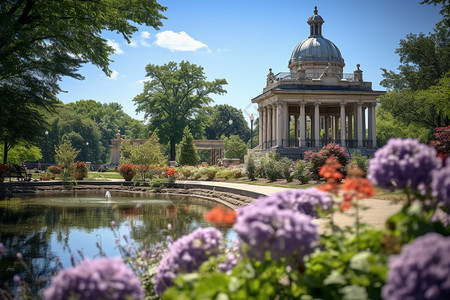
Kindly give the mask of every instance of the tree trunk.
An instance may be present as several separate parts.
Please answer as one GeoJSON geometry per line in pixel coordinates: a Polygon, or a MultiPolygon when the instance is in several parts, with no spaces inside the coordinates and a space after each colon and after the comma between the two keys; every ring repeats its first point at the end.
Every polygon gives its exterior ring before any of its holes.
{"type": "Polygon", "coordinates": [[[174,141],[170,141],[170,150],[169,161],[175,161],[176,154],[175,147],[175,143],[174,141]]]}
{"type": "Polygon", "coordinates": [[[5,166],[7,162],[8,146],[7,139],[5,139],[4,144],[4,149],[3,164],[5,164],[5,166]]]}

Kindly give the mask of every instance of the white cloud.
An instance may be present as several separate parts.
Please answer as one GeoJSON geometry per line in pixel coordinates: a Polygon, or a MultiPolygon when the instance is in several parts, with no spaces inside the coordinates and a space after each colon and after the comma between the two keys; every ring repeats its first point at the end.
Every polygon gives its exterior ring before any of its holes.
{"type": "Polygon", "coordinates": [[[119,74],[116,70],[112,70],[112,72],[110,76],[107,76],[107,79],[117,80],[119,76],[119,74]]]}
{"type": "Polygon", "coordinates": [[[153,80],[151,78],[147,77],[146,78],[142,80],[138,80],[137,82],[142,84],[146,82],[150,82],[153,80]]]}
{"type": "Polygon", "coordinates": [[[114,54],[123,54],[124,52],[120,47],[119,43],[116,42],[112,40],[107,39],[107,42],[108,46],[112,47],[114,50],[114,54]]]}
{"type": "Polygon", "coordinates": [[[150,33],[147,31],[145,31],[141,33],[141,37],[145,39],[149,39],[150,37],[150,33]]]}
{"type": "Polygon", "coordinates": [[[151,47],[151,44],[146,41],[145,39],[141,39],[140,42],[141,45],[147,47],[151,47]]]}
{"type": "Polygon", "coordinates": [[[200,41],[196,41],[185,32],[183,31],[178,33],[171,31],[165,31],[160,33],[156,34],[157,39],[155,43],[159,46],[168,49],[172,51],[195,51],[201,48],[208,48],[208,46],[200,41]]]}
{"type": "Polygon", "coordinates": [[[137,42],[134,40],[130,40],[130,43],[127,43],[127,45],[133,47],[137,47],[137,42]]]}

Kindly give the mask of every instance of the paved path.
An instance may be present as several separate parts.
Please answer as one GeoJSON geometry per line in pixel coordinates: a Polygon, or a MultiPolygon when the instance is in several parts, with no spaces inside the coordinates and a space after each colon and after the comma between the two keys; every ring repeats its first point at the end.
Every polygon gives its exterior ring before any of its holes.
{"type": "MultiPolygon", "coordinates": [[[[367,199],[359,201],[360,205],[368,208],[364,210],[360,210],[360,214],[361,222],[380,228],[384,228],[385,221],[392,215],[399,211],[401,209],[401,205],[392,203],[390,200],[367,199]]],[[[182,183],[193,183],[203,185],[207,185],[227,187],[237,189],[241,189],[263,194],[268,195],[280,191],[286,190],[287,188],[280,187],[262,186],[237,183],[208,181],[176,181],[182,183]]],[[[336,212],[334,217],[335,223],[339,226],[353,226],[355,223],[355,217],[351,215],[356,211],[352,208],[344,213],[336,212]]],[[[326,219],[322,219],[317,221],[323,230],[324,224],[329,221],[326,219]]]]}

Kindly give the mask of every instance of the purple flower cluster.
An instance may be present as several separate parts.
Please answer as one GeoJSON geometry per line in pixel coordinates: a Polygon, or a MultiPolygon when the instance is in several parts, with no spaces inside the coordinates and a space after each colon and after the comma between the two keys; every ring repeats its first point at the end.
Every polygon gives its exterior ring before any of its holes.
{"type": "Polygon", "coordinates": [[[424,192],[431,182],[431,171],[441,167],[441,159],[437,157],[436,150],[414,139],[402,139],[396,138],[389,140],[387,144],[376,152],[374,158],[370,160],[368,179],[375,185],[392,191],[396,189],[402,189],[409,187],[415,191],[424,192]]]}
{"type": "Polygon", "coordinates": [[[97,260],[84,260],[78,265],[71,269],[62,270],[59,274],[52,278],[52,286],[44,291],[44,298],[53,300],[64,299],[71,297],[75,299],[129,299],[143,299],[145,295],[139,279],[133,272],[120,258],[101,258],[97,260]]]}
{"type": "Polygon", "coordinates": [[[431,181],[432,195],[437,198],[435,199],[439,202],[446,208],[450,208],[450,163],[443,168],[436,170],[432,172],[432,183],[431,181]]]}
{"type": "Polygon", "coordinates": [[[315,188],[310,188],[306,189],[292,189],[275,193],[267,197],[262,198],[253,204],[265,206],[271,205],[275,206],[279,209],[286,209],[291,210],[314,217],[318,217],[317,210],[319,209],[323,211],[326,211],[332,207],[332,201],[330,195],[315,188]]]}
{"type": "Polygon", "coordinates": [[[390,260],[387,282],[382,290],[382,295],[383,299],[395,300],[412,299],[450,299],[450,260],[450,237],[444,237],[436,233],[429,233],[426,235],[415,239],[413,243],[404,246],[400,255],[390,260]]]}
{"type": "Polygon", "coordinates": [[[233,268],[237,265],[240,259],[239,253],[238,253],[240,245],[239,240],[235,239],[234,238],[233,243],[233,244],[226,257],[226,260],[223,262],[218,264],[218,267],[219,271],[229,274],[233,268]]]}
{"type": "Polygon", "coordinates": [[[186,273],[190,273],[198,269],[202,263],[206,261],[209,255],[213,255],[217,254],[222,241],[222,235],[220,231],[215,228],[209,227],[211,228],[200,228],[191,233],[180,238],[171,245],[168,253],[162,260],[156,271],[155,278],[155,290],[156,294],[161,295],[165,290],[173,284],[173,281],[178,274],[186,273]]]}
{"type": "Polygon", "coordinates": [[[279,199],[287,199],[287,197],[281,197],[278,193],[273,195],[259,200],[253,204],[244,207],[239,210],[236,224],[234,225],[234,229],[239,236],[241,240],[250,246],[246,253],[251,257],[260,260],[265,260],[265,251],[270,251],[272,259],[287,258],[294,258],[298,261],[302,261],[304,256],[312,252],[318,239],[317,225],[312,222],[312,217],[306,215],[293,210],[288,206],[281,205],[279,206],[273,204],[277,201],[283,202],[279,199]]]}

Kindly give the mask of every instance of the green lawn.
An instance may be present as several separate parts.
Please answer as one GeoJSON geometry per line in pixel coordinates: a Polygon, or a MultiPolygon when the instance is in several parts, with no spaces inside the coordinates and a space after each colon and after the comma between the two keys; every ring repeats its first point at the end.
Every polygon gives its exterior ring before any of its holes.
{"type": "Polygon", "coordinates": [[[90,180],[100,180],[119,179],[123,179],[123,177],[120,173],[116,172],[89,172],[87,178],[85,179],[90,180]]]}

